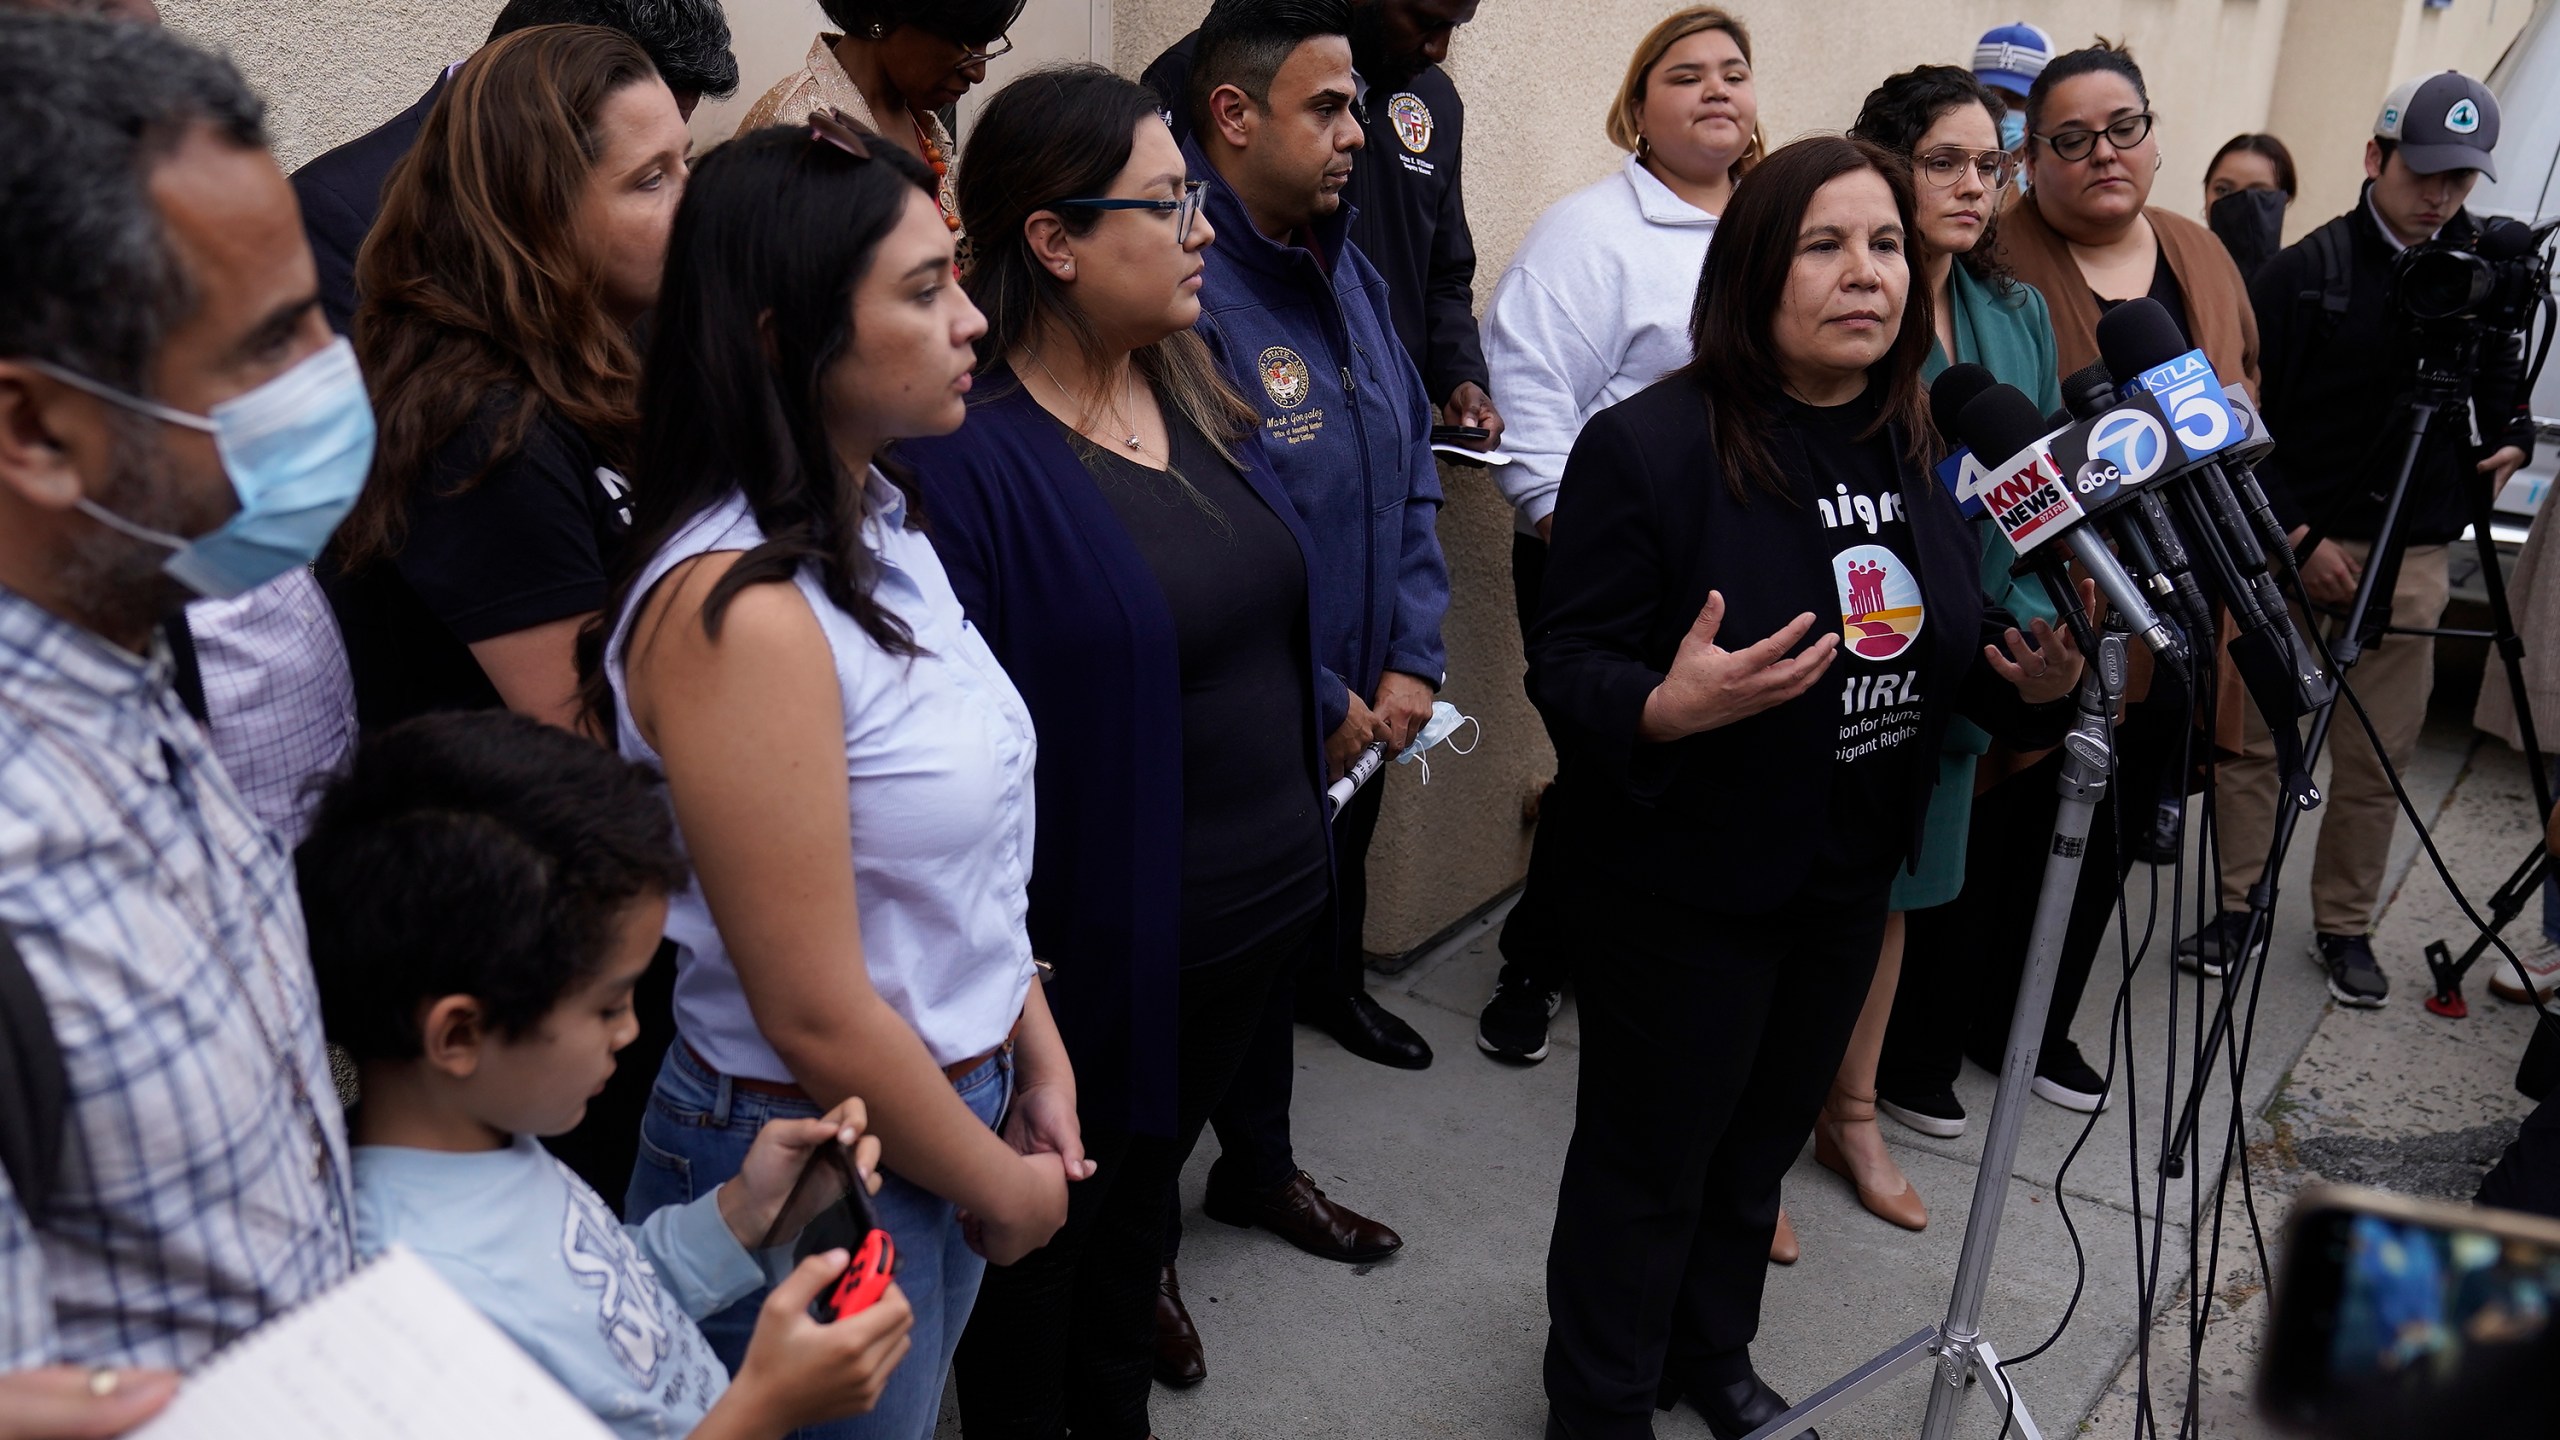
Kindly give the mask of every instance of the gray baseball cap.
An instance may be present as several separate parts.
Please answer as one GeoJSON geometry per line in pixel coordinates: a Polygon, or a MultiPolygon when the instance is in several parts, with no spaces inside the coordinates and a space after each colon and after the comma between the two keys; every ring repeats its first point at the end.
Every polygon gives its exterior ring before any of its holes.
{"type": "Polygon", "coordinates": [[[2492,181],[2498,178],[2491,156],[2499,135],[2500,117],[2496,97],[2480,82],[2453,70],[2401,83],[2386,98],[2374,126],[2374,137],[2398,142],[2400,155],[2413,173],[2432,174],[2456,170],[2476,170],[2492,181]]]}

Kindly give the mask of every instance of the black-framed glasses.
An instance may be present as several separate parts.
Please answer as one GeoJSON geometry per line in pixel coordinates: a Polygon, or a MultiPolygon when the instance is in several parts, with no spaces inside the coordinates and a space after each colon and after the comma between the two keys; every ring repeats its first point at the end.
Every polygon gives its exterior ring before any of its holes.
{"type": "Polygon", "coordinates": [[[963,53],[953,66],[954,70],[966,69],[974,65],[980,65],[1010,53],[1014,47],[1009,35],[1000,35],[993,42],[983,49],[964,46],[963,53]]]}
{"type": "Polygon", "coordinates": [[[1186,245],[1194,222],[1202,207],[1206,182],[1186,179],[1180,199],[1159,199],[1100,197],[1072,198],[1052,202],[1051,208],[1077,208],[1106,211],[1123,210],[1148,210],[1175,215],[1177,245],[1186,245]]]}
{"type": "Polygon", "coordinates": [[[1958,147],[1947,146],[1934,149],[1915,158],[1914,169],[1936,188],[1951,188],[1957,185],[1968,169],[1979,175],[1985,186],[1995,191],[2004,188],[2016,172],[2016,156],[2004,150],[1968,151],[1958,147]]]}
{"type": "Polygon", "coordinates": [[[2078,162],[2091,154],[2098,139],[2103,136],[2112,148],[2121,151],[2137,146],[2152,133],[2156,117],[2148,111],[2120,119],[2101,129],[2074,129],[2032,137],[2048,145],[2057,157],[2065,161],[2078,162]]]}

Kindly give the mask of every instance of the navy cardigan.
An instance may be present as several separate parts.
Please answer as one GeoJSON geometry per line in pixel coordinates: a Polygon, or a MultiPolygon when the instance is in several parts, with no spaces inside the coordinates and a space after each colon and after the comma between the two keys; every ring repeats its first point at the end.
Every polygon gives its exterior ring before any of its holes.
{"type": "MultiPolygon", "coordinates": [[[[1047,995],[1076,1069],[1081,1112],[1162,1137],[1176,1133],[1183,812],[1179,670],[1173,614],[1149,566],[1059,426],[1004,368],[983,373],[963,427],[951,436],[901,442],[895,457],[913,470],[928,530],[959,599],[1023,696],[1035,721],[1042,753],[1035,780],[1036,834],[1027,923],[1034,951],[1056,967],[1047,995]]],[[[1313,542],[1261,452],[1251,440],[1237,448],[1245,482],[1286,525],[1313,577],[1313,542]]],[[[1306,699],[1323,774],[1315,665],[1309,645],[1306,699]]]]}

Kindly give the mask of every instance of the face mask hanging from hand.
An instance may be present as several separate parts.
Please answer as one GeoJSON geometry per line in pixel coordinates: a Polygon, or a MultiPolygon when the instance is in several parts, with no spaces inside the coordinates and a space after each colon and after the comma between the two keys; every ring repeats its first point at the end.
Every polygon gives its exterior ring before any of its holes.
{"type": "Polygon", "coordinates": [[[176,426],[211,433],[239,508],[222,526],[191,540],[117,516],[85,497],[77,503],[84,514],[126,535],[173,551],[163,571],[204,598],[228,599],[314,561],[358,497],[370,468],[376,437],[375,420],[352,346],[343,336],[264,385],[214,407],[209,418],[162,406],[45,362],[29,362],[57,380],[136,413],[176,426]]]}
{"type": "Polygon", "coordinates": [[[1481,725],[1474,717],[1463,715],[1453,703],[1436,701],[1430,718],[1405,749],[1395,757],[1398,764],[1420,761],[1422,765],[1421,780],[1427,786],[1430,772],[1425,752],[1445,742],[1461,725],[1477,727],[1466,748],[1450,745],[1453,754],[1469,755],[1481,740],[1481,725]]]}

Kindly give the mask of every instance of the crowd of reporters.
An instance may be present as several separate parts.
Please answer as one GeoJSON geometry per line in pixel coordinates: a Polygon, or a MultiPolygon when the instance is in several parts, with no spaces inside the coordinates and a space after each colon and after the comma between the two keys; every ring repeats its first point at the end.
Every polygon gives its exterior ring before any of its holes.
{"type": "MultiPolygon", "coordinates": [[[[1222,0],[1137,83],[1090,65],[1040,68],[994,92],[959,145],[940,117],[1006,49],[1024,0],[823,0],[831,25],[725,143],[697,152],[687,117],[739,83],[715,0],[509,0],[485,44],[392,121],[283,177],[240,75],[138,16],[0,15],[0,267],[0,905],[18,1092],[0,1112],[0,1435],[117,1434],[160,1406],[183,1370],[397,1242],[418,1251],[621,1434],[929,1436],[951,1377],[973,1434],[1146,1437],[1149,1387],[1208,1374],[1176,1273],[1183,1163],[1215,1131],[1205,1214],[1356,1264],[1404,1243],[1299,1168],[1291,1132],[1296,1022],[1402,1069],[1435,1057],[1364,985],[1365,863],[1387,787],[1324,794],[1369,751],[1405,752],[1446,729],[1441,437],[1500,451],[1527,679],[1559,758],[1477,1046],[1534,1065],[1568,986],[1581,1007],[1581,1089],[1548,1255],[1548,1434],[1634,1436],[1684,1396],[1731,1437],[1786,1408],[1751,1364],[1766,1265],[1801,1253],[1778,1186],[1804,1144],[1894,1225],[1929,1223],[1876,1121],[1961,1135],[1960,1066],[1999,1066],[2083,650],[2010,544],[1940,486],[1928,381],[1966,363],[2056,413],[2111,310],[2151,300],[2305,458],[2268,471],[2315,603],[2353,592],[2400,345],[2383,291],[2391,252],[2452,230],[2497,138],[2495,99],[2450,73],[2395,91],[2368,147],[2366,197],[2304,246],[2276,243],[2296,179],[2281,141],[2239,136],[2207,168],[2208,226],[2150,204],[2163,126],[2130,51],[2003,25],[1971,57],[1885,78],[1841,133],[1767,142],[1744,21],[1690,6],[1640,36],[1603,122],[1625,163],[1540,216],[1475,317],[1460,95],[1441,67],[1469,0],[1222,0]],[[808,1308],[853,1259],[765,1249],[800,1171],[841,1144],[901,1260],[886,1299],[824,1324],[808,1308]]],[[[2139,673],[2073,911],[2035,1092],[2084,1113],[2111,1093],[2069,1036],[2127,868],[2178,853],[2188,797],[2219,757],[2226,905],[2242,909],[2278,777],[2235,684],[2210,711],[2168,666],[2139,673]]],[[[2343,1004],[2388,995],[2367,939],[2391,822],[2371,747],[2345,732],[2314,878],[2319,959],[2343,1004]]],[[[2512,356],[2481,370],[2480,429],[2425,454],[2433,496],[2504,479],[2530,450],[2512,356]]],[[[2431,666],[2414,638],[2359,671],[2395,765],[2414,742],[2431,666]]],[[[2428,510],[2400,569],[2399,618],[2426,626],[2444,606],[2444,516],[2428,510]]],[[[2221,975],[2230,920],[2213,919],[2180,958],[2221,975]]]]}

